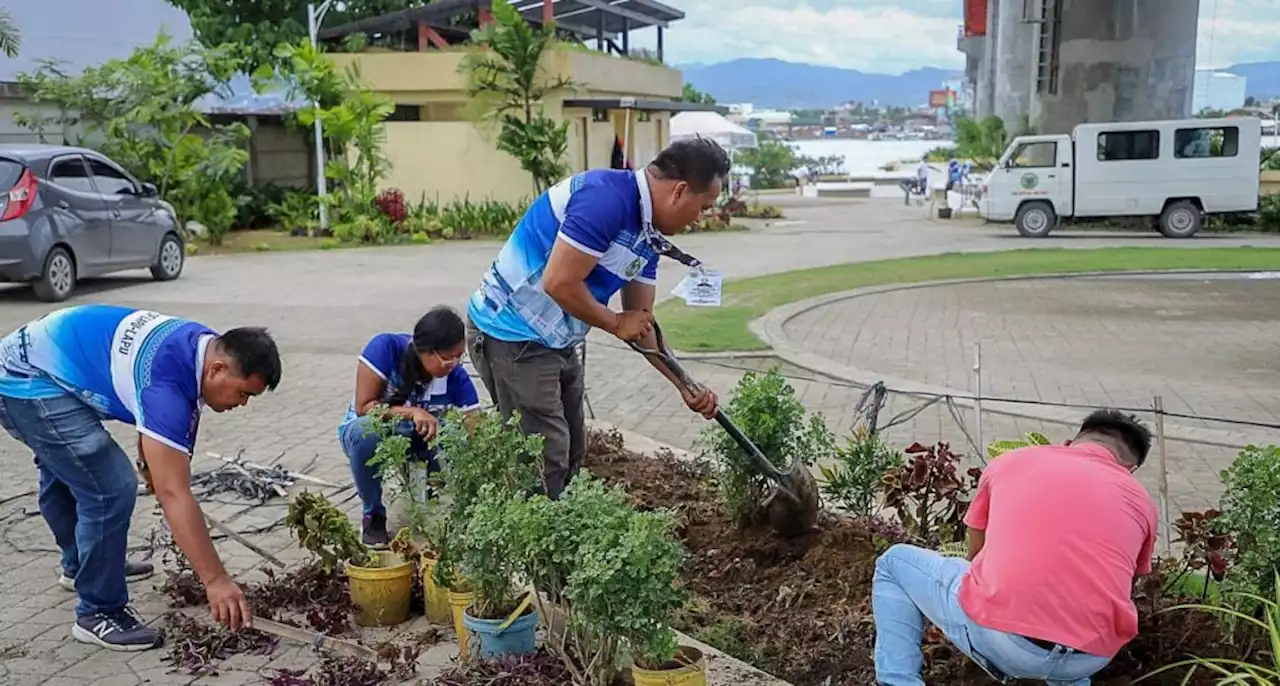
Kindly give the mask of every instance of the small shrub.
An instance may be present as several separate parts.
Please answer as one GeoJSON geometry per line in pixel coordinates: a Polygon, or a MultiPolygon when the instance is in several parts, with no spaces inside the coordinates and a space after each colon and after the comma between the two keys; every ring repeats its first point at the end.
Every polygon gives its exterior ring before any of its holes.
{"type": "Polygon", "coordinates": [[[1232,464],[1220,474],[1224,488],[1220,501],[1221,515],[1214,520],[1214,532],[1233,534],[1237,549],[1233,563],[1234,571],[1227,579],[1230,589],[1268,595],[1274,591],[1275,570],[1280,567],[1280,500],[1275,495],[1280,492],[1280,447],[1273,445],[1262,447],[1249,445],[1243,449],[1232,464]]]}
{"type": "Polygon", "coordinates": [[[380,192],[375,198],[374,205],[383,216],[395,226],[406,219],[407,213],[403,191],[395,188],[390,188],[380,192]]]}
{"type": "Polygon", "coordinates": [[[959,474],[959,456],[953,453],[946,442],[926,447],[916,442],[905,450],[907,463],[890,471],[885,478],[885,505],[895,510],[907,536],[929,547],[964,541],[963,518],[968,507],[970,493],[977,485],[982,470],[971,468],[967,473],[967,481],[959,474]]]}
{"type": "Polygon", "coordinates": [[[266,214],[282,229],[292,232],[299,230],[304,233],[308,233],[318,226],[318,198],[309,191],[288,190],[280,198],[269,202],[265,210],[266,214]]]}
{"type": "MultiPolygon", "coordinates": [[[[806,419],[806,412],[789,383],[775,368],[766,373],[747,372],[739,382],[725,411],[775,466],[786,469],[794,459],[806,466],[828,461],[835,455],[835,438],[820,414],[806,419]]],[[[770,484],[759,474],[743,449],[719,425],[707,427],[697,440],[701,455],[715,466],[718,472],[718,482],[731,517],[742,527],[758,521],[761,514],[759,506],[770,484]]]]}
{"type": "Polygon", "coordinates": [[[513,581],[521,571],[521,559],[519,552],[523,539],[516,514],[523,505],[523,494],[504,498],[499,488],[492,484],[485,484],[477,495],[457,542],[457,564],[476,592],[476,597],[470,610],[475,617],[486,619],[505,619],[514,609],[518,602],[515,596],[517,590],[513,581]]]}
{"type": "Polygon", "coordinates": [[[846,447],[835,449],[833,465],[819,465],[822,478],[820,485],[823,496],[857,517],[869,517],[877,512],[885,475],[891,470],[902,466],[904,459],[902,454],[891,449],[875,433],[871,433],[866,427],[858,427],[847,440],[846,447]]]}

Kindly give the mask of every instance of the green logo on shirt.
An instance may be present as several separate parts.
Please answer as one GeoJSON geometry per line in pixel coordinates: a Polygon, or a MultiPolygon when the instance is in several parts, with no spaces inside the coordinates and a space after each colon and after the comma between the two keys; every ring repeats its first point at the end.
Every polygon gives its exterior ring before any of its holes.
{"type": "Polygon", "coordinates": [[[637,257],[629,264],[626,270],[626,277],[629,279],[634,279],[641,271],[644,265],[644,259],[637,257]]]}

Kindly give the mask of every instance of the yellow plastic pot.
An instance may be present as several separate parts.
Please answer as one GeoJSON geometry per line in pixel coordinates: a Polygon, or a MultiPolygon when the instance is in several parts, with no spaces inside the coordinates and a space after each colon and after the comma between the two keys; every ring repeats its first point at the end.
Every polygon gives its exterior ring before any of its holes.
{"type": "Polygon", "coordinates": [[[372,567],[357,566],[349,562],[345,565],[351,599],[360,610],[356,620],[357,624],[365,627],[390,626],[406,622],[410,612],[414,567],[412,563],[403,561],[397,556],[387,551],[377,552],[380,566],[372,567]]]}
{"type": "Polygon", "coordinates": [[[424,614],[432,624],[446,624],[451,621],[452,615],[448,597],[448,591],[437,584],[434,578],[434,570],[439,560],[423,556],[420,563],[420,571],[422,578],[424,597],[424,614]]]}
{"type": "Polygon", "coordinates": [[[705,658],[699,650],[686,646],[682,646],[675,660],[663,669],[653,670],[644,669],[633,665],[631,669],[632,677],[635,686],[707,686],[705,658]]]}
{"type": "Polygon", "coordinates": [[[469,633],[464,624],[464,614],[475,598],[475,592],[456,592],[450,589],[447,593],[447,598],[458,643],[460,654],[465,661],[469,656],[468,643],[469,633]]]}

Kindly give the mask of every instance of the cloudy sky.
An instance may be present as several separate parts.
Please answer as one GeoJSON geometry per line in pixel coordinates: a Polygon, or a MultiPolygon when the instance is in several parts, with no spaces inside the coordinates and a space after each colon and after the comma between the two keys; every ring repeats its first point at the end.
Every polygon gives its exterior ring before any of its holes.
{"type": "MultiPolygon", "coordinates": [[[[687,13],[687,19],[671,28],[666,41],[668,59],[674,63],[715,62],[744,57],[770,58],[858,69],[869,72],[896,73],[922,66],[961,68],[964,64],[955,46],[961,18],[963,0],[669,0],[687,13]]],[[[1200,0],[1198,62],[1201,67],[1219,67],[1242,62],[1280,60],[1280,0],[1200,0]]]]}

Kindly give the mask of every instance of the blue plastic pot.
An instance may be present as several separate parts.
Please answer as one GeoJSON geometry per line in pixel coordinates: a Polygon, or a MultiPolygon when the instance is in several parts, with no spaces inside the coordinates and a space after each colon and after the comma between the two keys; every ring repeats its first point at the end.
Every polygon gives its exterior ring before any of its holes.
{"type": "Polygon", "coordinates": [[[536,629],[538,624],[538,613],[531,609],[511,623],[505,630],[499,630],[505,619],[482,619],[474,617],[467,611],[463,616],[464,627],[478,640],[480,659],[490,659],[510,655],[520,655],[531,654],[535,652],[536,629]]]}

